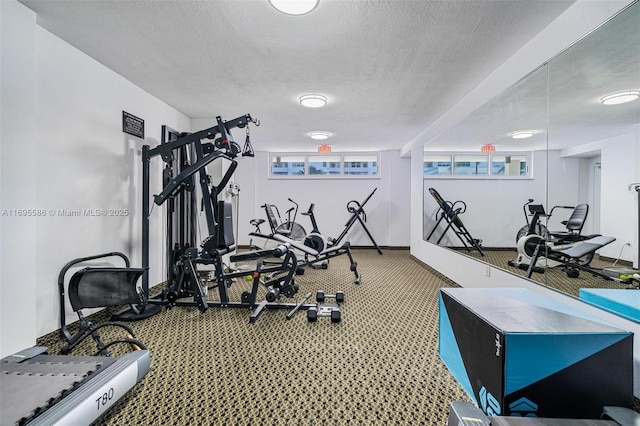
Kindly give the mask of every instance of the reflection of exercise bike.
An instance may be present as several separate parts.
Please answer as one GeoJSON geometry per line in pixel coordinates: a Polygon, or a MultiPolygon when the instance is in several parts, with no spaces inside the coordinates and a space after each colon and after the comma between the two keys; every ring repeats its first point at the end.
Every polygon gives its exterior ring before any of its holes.
{"type": "MultiPolygon", "coordinates": [[[[537,247],[545,245],[551,247],[556,250],[570,247],[595,235],[586,236],[580,235],[588,213],[588,204],[580,204],[576,207],[566,206],[554,206],[548,215],[541,204],[531,204],[534,199],[529,199],[523,207],[527,224],[519,230],[516,237],[518,254],[517,259],[508,262],[509,265],[523,269],[528,269],[537,247]],[[560,222],[566,227],[566,231],[551,232],[539,220],[544,217],[550,218],[556,208],[574,209],[568,220],[560,222]],[[530,221],[526,212],[527,207],[532,217],[530,221]]],[[[542,272],[544,268],[550,268],[562,265],[562,263],[543,256],[539,256],[534,267],[534,272],[542,272]]],[[[581,266],[588,266],[595,254],[591,252],[578,261],[581,266]]]]}
{"type": "Polygon", "coordinates": [[[540,223],[540,217],[546,217],[543,206],[540,204],[530,204],[535,200],[529,199],[523,206],[523,210],[525,218],[526,224],[518,230],[516,238],[516,245],[522,237],[535,234],[547,239],[548,233],[546,226],[540,223]],[[527,213],[527,207],[528,207],[530,214],[527,213]],[[529,221],[529,215],[533,218],[529,221]]]}

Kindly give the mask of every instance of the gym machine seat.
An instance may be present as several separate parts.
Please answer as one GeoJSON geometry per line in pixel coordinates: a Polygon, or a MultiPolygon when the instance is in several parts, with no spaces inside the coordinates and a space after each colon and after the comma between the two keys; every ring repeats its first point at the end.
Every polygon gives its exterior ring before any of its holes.
{"type": "Polygon", "coordinates": [[[616,240],[614,237],[606,236],[596,236],[585,240],[579,241],[574,244],[557,249],[548,246],[542,241],[536,245],[528,267],[526,277],[530,278],[533,272],[539,272],[535,268],[536,263],[541,256],[545,256],[548,259],[556,261],[563,264],[563,268],[569,278],[578,278],[580,269],[596,275],[607,277],[593,268],[582,264],[581,259],[594,254],[598,250],[616,240]]]}
{"type": "Polygon", "coordinates": [[[82,310],[88,308],[101,308],[124,305],[130,305],[136,309],[140,306],[144,307],[144,301],[138,289],[137,282],[147,269],[131,268],[129,260],[124,254],[117,252],[111,252],[98,255],[75,259],[66,264],[60,272],[58,280],[60,308],[60,329],[61,337],[67,341],[67,345],[61,349],[61,354],[66,355],[87,338],[92,337],[96,344],[98,349],[95,355],[110,356],[108,348],[117,344],[128,344],[133,349],[147,349],[140,341],[136,340],[132,329],[127,325],[116,322],[107,322],[100,324],[95,324],[85,318],[82,310]],[[66,324],[65,311],[65,276],[69,269],[75,265],[92,260],[100,259],[109,257],[119,257],[124,261],[125,267],[86,267],[74,273],[69,281],[68,292],[69,301],[74,312],[79,316],[79,329],[76,334],[72,334],[66,324]],[[105,327],[116,327],[124,329],[126,337],[105,344],[101,339],[98,330],[105,327]]]}
{"type": "Polygon", "coordinates": [[[561,222],[566,227],[566,231],[549,232],[550,240],[556,244],[559,244],[581,240],[587,238],[581,236],[581,233],[587,218],[589,210],[588,204],[584,203],[576,206],[568,219],[561,222]]]}

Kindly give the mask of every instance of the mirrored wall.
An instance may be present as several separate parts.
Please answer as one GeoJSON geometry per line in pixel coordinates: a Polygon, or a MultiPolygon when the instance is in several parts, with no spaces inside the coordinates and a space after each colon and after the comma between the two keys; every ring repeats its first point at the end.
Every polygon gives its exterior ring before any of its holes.
{"type": "MultiPolygon", "coordinates": [[[[599,250],[592,262],[595,268],[610,265],[617,260],[618,265],[638,264],[638,193],[628,187],[640,179],[640,100],[608,105],[602,102],[607,95],[640,90],[640,4],[636,2],[581,40],[478,109],[457,125],[424,146],[423,238],[429,242],[449,247],[464,256],[469,256],[519,275],[526,275],[526,248],[516,249],[523,233],[534,230],[539,233],[567,231],[566,222],[578,204],[588,205],[588,212],[580,232],[584,235],[600,234],[614,237],[614,241],[599,250]],[[439,201],[459,211],[459,223],[450,225],[442,217],[439,201]],[[544,209],[544,215],[533,216],[535,210],[544,209]],[[536,217],[538,226],[529,226],[536,217]],[[463,230],[460,236],[451,228],[463,230]],[[478,239],[482,242],[477,248],[473,245],[478,239]]],[[[531,273],[531,279],[575,296],[579,287],[620,287],[620,283],[615,283],[583,273],[577,277],[569,277],[556,266],[531,273]]]]}

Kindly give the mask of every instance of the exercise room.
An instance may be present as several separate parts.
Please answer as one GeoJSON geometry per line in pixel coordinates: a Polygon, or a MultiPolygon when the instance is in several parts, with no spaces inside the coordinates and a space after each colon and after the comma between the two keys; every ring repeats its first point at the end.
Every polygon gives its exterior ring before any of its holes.
{"type": "Polygon", "coordinates": [[[640,2],[636,0],[413,1],[323,0],[108,1],[0,0],[1,61],[0,190],[0,425],[420,424],[425,425],[639,425],[640,419],[640,2]]]}

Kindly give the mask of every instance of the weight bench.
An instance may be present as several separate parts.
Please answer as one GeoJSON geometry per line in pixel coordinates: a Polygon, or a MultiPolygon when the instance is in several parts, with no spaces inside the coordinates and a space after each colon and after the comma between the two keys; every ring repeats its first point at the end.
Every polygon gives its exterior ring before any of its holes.
{"type": "Polygon", "coordinates": [[[428,190],[440,207],[435,215],[439,217],[432,230],[427,237],[427,241],[429,241],[443,220],[447,221],[447,226],[435,244],[439,244],[449,229],[452,229],[463,245],[469,252],[473,247],[479,252],[481,256],[484,256],[481,246],[482,240],[473,238],[463,223],[459,216],[466,211],[466,204],[462,201],[457,201],[453,203],[444,200],[440,194],[433,188],[429,188],[428,190]]]}
{"type": "Polygon", "coordinates": [[[350,262],[350,269],[355,275],[355,283],[359,285],[361,278],[357,270],[357,263],[354,259],[350,248],[350,244],[348,241],[338,246],[331,246],[320,252],[298,241],[293,240],[283,235],[276,234],[272,236],[275,240],[285,244],[305,254],[305,259],[298,264],[298,266],[304,266],[311,265],[315,263],[345,254],[348,255],[350,262]]]}
{"type": "Polygon", "coordinates": [[[579,269],[603,276],[605,275],[599,273],[594,269],[580,263],[580,259],[594,253],[599,249],[617,240],[613,237],[605,236],[596,236],[561,249],[555,249],[549,246],[544,242],[536,246],[527,271],[526,277],[530,278],[533,271],[535,271],[534,266],[540,256],[544,256],[548,258],[563,263],[565,271],[569,277],[574,278],[579,277],[579,269]]]}

